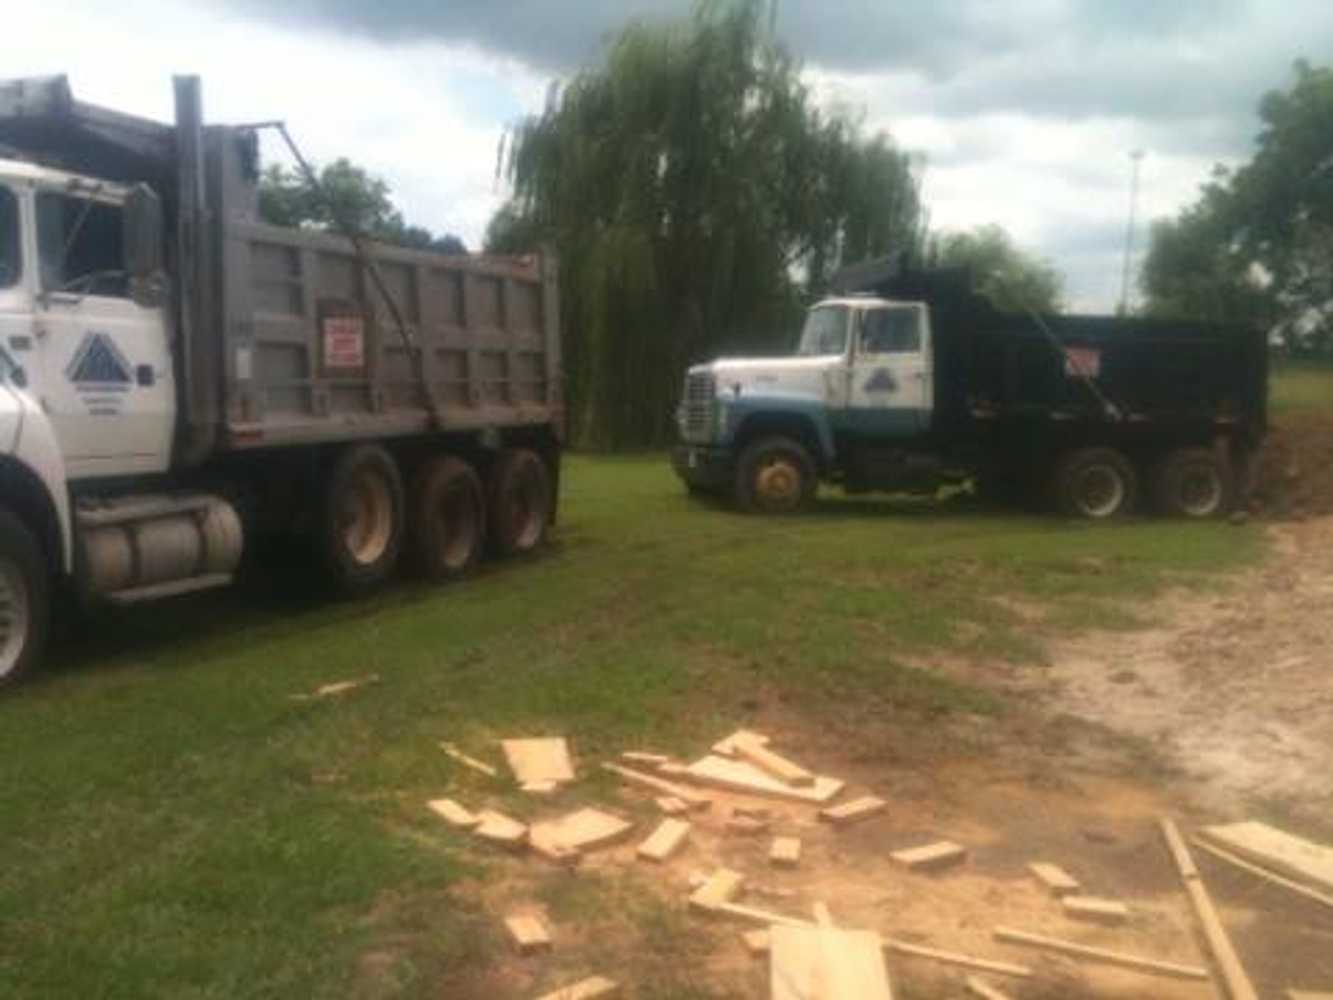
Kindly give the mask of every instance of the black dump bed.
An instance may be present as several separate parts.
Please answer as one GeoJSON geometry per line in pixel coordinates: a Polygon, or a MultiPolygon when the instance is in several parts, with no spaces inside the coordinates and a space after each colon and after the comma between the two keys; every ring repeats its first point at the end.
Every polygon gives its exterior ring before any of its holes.
{"type": "Polygon", "coordinates": [[[1142,426],[1163,425],[1200,435],[1210,427],[1253,442],[1262,434],[1266,421],[1267,350],[1264,331],[1250,327],[1128,317],[1006,313],[996,310],[986,298],[973,292],[970,274],[964,270],[909,271],[889,263],[869,264],[843,274],[843,285],[894,298],[924,301],[930,305],[936,353],[935,370],[937,427],[954,432],[972,423],[1023,420],[1104,421],[1142,426]]]}

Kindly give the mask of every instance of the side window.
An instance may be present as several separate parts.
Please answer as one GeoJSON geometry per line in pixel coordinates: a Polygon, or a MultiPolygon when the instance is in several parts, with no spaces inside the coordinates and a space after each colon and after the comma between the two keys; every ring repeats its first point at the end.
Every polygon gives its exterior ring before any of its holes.
{"type": "Polygon", "coordinates": [[[128,297],[129,283],[124,268],[123,223],[121,207],[73,195],[42,191],[37,198],[37,219],[42,291],[66,291],[74,293],[124,298],[128,297]]]}
{"type": "Polygon", "coordinates": [[[20,231],[17,199],[10,189],[0,186],[0,289],[12,287],[17,283],[21,275],[20,231]]]}
{"type": "Polygon", "coordinates": [[[903,353],[918,353],[921,349],[921,334],[918,309],[872,309],[864,314],[861,342],[861,353],[868,354],[903,353]]]}

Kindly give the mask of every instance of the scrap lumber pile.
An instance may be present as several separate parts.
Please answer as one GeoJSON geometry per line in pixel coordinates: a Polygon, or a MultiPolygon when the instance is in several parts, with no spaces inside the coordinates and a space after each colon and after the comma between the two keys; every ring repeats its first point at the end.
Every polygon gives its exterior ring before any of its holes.
{"type": "MultiPolygon", "coordinates": [[[[792,912],[797,891],[780,883],[818,870],[837,838],[864,836],[844,832],[892,815],[892,801],[863,789],[846,794],[847,783],[792,758],[762,733],[740,730],[714,743],[705,755],[691,762],[647,749],[624,750],[617,760],[600,762],[638,808],[613,809],[561,801],[578,776],[565,739],[504,739],[499,747],[514,779],[507,802],[471,802],[442,797],[426,803],[431,813],[468,838],[575,868],[590,852],[608,849],[599,865],[639,865],[689,883],[681,902],[697,917],[736,926],[746,953],[766,958],[771,1000],[892,1000],[897,959],[922,960],[955,970],[957,992],[994,1000],[1006,997],[1004,980],[1036,980],[1050,972],[999,956],[969,954],[921,943],[911,928],[900,928],[907,940],[852,922],[837,921],[822,900],[803,913],[792,912]],[[754,870],[723,866],[687,877],[679,859],[709,852],[708,844],[729,842],[726,858],[753,856],[754,870]],[[540,793],[541,799],[516,800],[515,792],[540,793]],[[762,870],[779,884],[755,878],[762,870]]],[[[1161,821],[1162,836],[1200,930],[1201,954],[1186,956],[1140,954],[1107,939],[1123,926],[1145,928],[1143,909],[1107,895],[1076,863],[1072,872],[1057,858],[1030,858],[1025,864],[1053,920],[1064,920],[1070,931],[1013,928],[996,921],[989,940],[1008,949],[1035,951],[1073,963],[1110,966],[1139,975],[1213,984],[1229,1000],[1250,1000],[1257,997],[1183,838],[1170,819],[1161,821]],[[1080,931],[1087,921],[1101,926],[1092,944],[1080,931]]],[[[1229,866],[1333,908],[1333,849],[1251,822],[1200,828],[1193,844],[1229,866]]],[[[950,880],[973,865],[970,847],[954,840],[920,838],[883,849],[883,858],[929,893],[931,881],[950,880]]],[[[540,913],[519,911],[503,921],[519,953],[539,963],[559,937],[540,913]]],[[[619,996],[619,985],[593,971],[546,996],[566,998],[619,996]]],[[[463,767],[503,783],[501,769],[445,743],[446,754],[463,767]]]]}

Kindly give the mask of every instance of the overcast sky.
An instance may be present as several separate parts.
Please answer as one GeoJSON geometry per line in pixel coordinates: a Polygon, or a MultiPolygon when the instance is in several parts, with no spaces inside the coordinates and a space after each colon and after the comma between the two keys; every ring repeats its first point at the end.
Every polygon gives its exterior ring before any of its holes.
{"type": "MultiPolygon", "coordinates": [[[[1215,162],[1241,162],[1249,156],[1259,124],[1254,110],[1263,91],[1289,84],[1294,59],[1333,63],[1333,0],[779,0],[777,31],[805,61],[806,73],[820,99],[864,111],[867,129],[888,131],[902,147],[924,154],[924,193],[935,229],[1001,223],[1022,245],[1047,257],[1065,274],[1071,304],[1083,311],[1107,311],[1118,301],[1128,205],[1130,150],[1143,149],[1136,246],[1146,244],[1146,221],[1189,202],[1215,162]]],[[[608,35],[628,17],[685,15],[692,0],[194,0],[137,0],[114,14],[99,0],[46,0],[15,5],[7,14],[3,75],[68,72],[78,98],[164,119],[170,115],[170,73],[202,73],[207,116],[219,122],[284,118],[309,155],[321,161],[345,154],[388,180],[408,220],[462,236],[474,249],[505,190],[495,182],[496,145],[506,125],[541,106],[548,82],[596,59],[608,35]]]]}

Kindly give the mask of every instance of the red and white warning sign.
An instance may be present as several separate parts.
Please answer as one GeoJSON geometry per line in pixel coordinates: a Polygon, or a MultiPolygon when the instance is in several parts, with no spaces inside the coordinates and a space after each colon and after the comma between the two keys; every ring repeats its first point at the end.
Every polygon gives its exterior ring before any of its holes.
{"type": "Polygon", "coordinates": [[[361,317],[349,316],[328,316],[323,319],[323,363],[325,368],[338,369],[362,369],[365,365],[365,348],[364,321],[361,317]]]}
{"type": "Polygon", "coordinates": [[[1096,378],[1100,376],[1101,358],[1101,352],[1098,348],[1066,346],[1065,351],[1065,376],[1071,377],[1096,378]]]}

